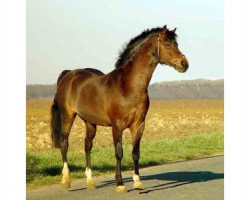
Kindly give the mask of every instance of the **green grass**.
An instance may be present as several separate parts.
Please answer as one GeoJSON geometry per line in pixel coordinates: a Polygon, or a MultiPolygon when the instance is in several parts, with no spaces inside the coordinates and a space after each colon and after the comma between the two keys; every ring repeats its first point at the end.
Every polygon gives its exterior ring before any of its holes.
{"type": "MultiPolygon", "coordinates": [[[[167,163],[173,161],[188,160],[196,158],[214,155],[223,153],[224,147],[224,137],[223,133],[214,133],[208,134],[191,135],[187,137],[161,140],[141,144],[141,153],[140,166],[143,167],[167,163]]],[[[59,150],[55,150],[48,152],[33,152],[27,148],[26,157],[26,182],[28,188],[33,188],[38,186],[56,183],[60,182],[61,176],[62,165],[61,156],[59,150]]],[[[92,170],[95,175],[106,173],[114,173],[115,167],[114,147],[94,147],[92,151],[92,170]]],[[[84,171],[85,163],[85,158],[82,152],[68,152],[68,160],[70,164],[70,175],[71,179],[85,177],[84,171]]],[[[123,145],[124,155],[122,162],[122,170],[133,170],[133,165],[131,153],[132,148],[131,145],[123,145]]]]}

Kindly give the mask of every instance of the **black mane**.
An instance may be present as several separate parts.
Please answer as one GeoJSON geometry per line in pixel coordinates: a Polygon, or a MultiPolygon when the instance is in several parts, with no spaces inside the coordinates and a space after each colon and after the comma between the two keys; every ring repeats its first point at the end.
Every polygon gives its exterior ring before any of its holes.
{"type": "MultiPolygon", "coordinates": [[[[133,51],[134,47],[140,44],[141,44],[142,41],[150,35],[162,31],[162,28],[158,27],[157,28],[147,29],[142,32],[142,33],[135,37],[130,40],[123,48],[120,52],[115,65],[115,68],[117,68],[121,66],[125,63],[126,60],[128,60],[132,53],[131,52],[133,51]]],[[[177,44],[177,40],[176,39],[177,37],[176,33],[171,31],[167,29],[167,32],[168,38],[177,44]]]]}

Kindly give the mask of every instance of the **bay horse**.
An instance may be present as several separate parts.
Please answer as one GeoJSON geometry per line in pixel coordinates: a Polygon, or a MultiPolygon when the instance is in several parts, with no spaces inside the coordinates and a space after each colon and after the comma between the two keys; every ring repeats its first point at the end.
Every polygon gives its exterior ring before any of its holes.
{"type": "Polygon", "coordinates": [[[96,69],[89,68],[63,71],[59,77],[57,83],[57,89],[51,109],[51,120],[52,138],[53,146],[60,149],[63,163],[62,176],[62,186],[69,188],[70,186],[68,162],[67,160],[68,142],[71,127],[77,114],[85,122],[86,128],[85,146],[86,160],[86,168],[85,172],[87,179],[87,188],[91,189],[95,188],[95,184],[92,178],[90,153],[92,148],[92,142],[96,133],[96,125],[112,127],[112,132],[115,151],[116,165],[116,173],[115,177],[117,182],[116,192],[127,192],[122,180],[121,169],[121,161],[123,157],[122,138],[123,129],[129,128],[132,134],[132,156],[134,164],[134,173],[133,177],[134,183],[133,188],[141,190],[143,186],[140,180],[139,169],[140,147],[140,142],[145,126],[145,119],[149,106],[149,100],[147,88],[157,64],[162,64],[171,66],[177,71],[182,73],[187,71],[188,67],[188,62],[185,56],[179,51],[175,33],[176,29],[170,31],[166,26],[160,27],[145,30],[139,35],[131,39],[119,56],[115,65],[115,69],[109,73],[105,74],[96,69]]]}

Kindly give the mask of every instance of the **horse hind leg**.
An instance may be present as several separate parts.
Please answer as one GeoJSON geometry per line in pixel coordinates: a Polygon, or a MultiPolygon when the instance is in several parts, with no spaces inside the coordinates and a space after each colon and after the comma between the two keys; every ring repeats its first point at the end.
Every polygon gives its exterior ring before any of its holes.
{"type": "Polygon", "coordinates": [[[70,187],[70,181],[68,163],[67,159],[68,145],[68,141],[70,130],[74,121],[76,115],[74,114],[68,114],[70,113],[66,111],[62,111],[61,116],[62,119],[61,124],[61,134],[60,149],[62,157],[63,164],[62,175],[63,175],[61,184],[62,184],[63,187],[68,188],[70,187]]]}
{"type": "Polygon", "coordinates": [[[93,144],[93,140],[96,134],[96,125],[86,122],[86,130],[85,145],[86,163],[86,167],[85,174],[87,178],[87,188],[90,189],[95,189],[96,187],[94,182],[92,178],[91,163],[91,156],[90,158],[91,151],[93,144]]]}

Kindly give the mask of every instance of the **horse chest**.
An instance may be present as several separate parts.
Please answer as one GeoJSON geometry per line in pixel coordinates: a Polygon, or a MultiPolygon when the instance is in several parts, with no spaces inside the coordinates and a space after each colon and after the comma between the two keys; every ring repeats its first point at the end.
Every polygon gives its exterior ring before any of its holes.
{"type": "Polygon", "coordinates": [[[148,106],[147,107],[148,102],[144,100],[145,101],[138,102],[132,101],[134,102],[128,102],[117,104],[118,103],[111,104],[110,108],[108,112],[108,116],[109,116],[111,122],[113,122],[120,121],[123,127],[126,128],[130,126],[134,121],[138,121],[140,119],[144,118],[146,114],[148,106]]]}

